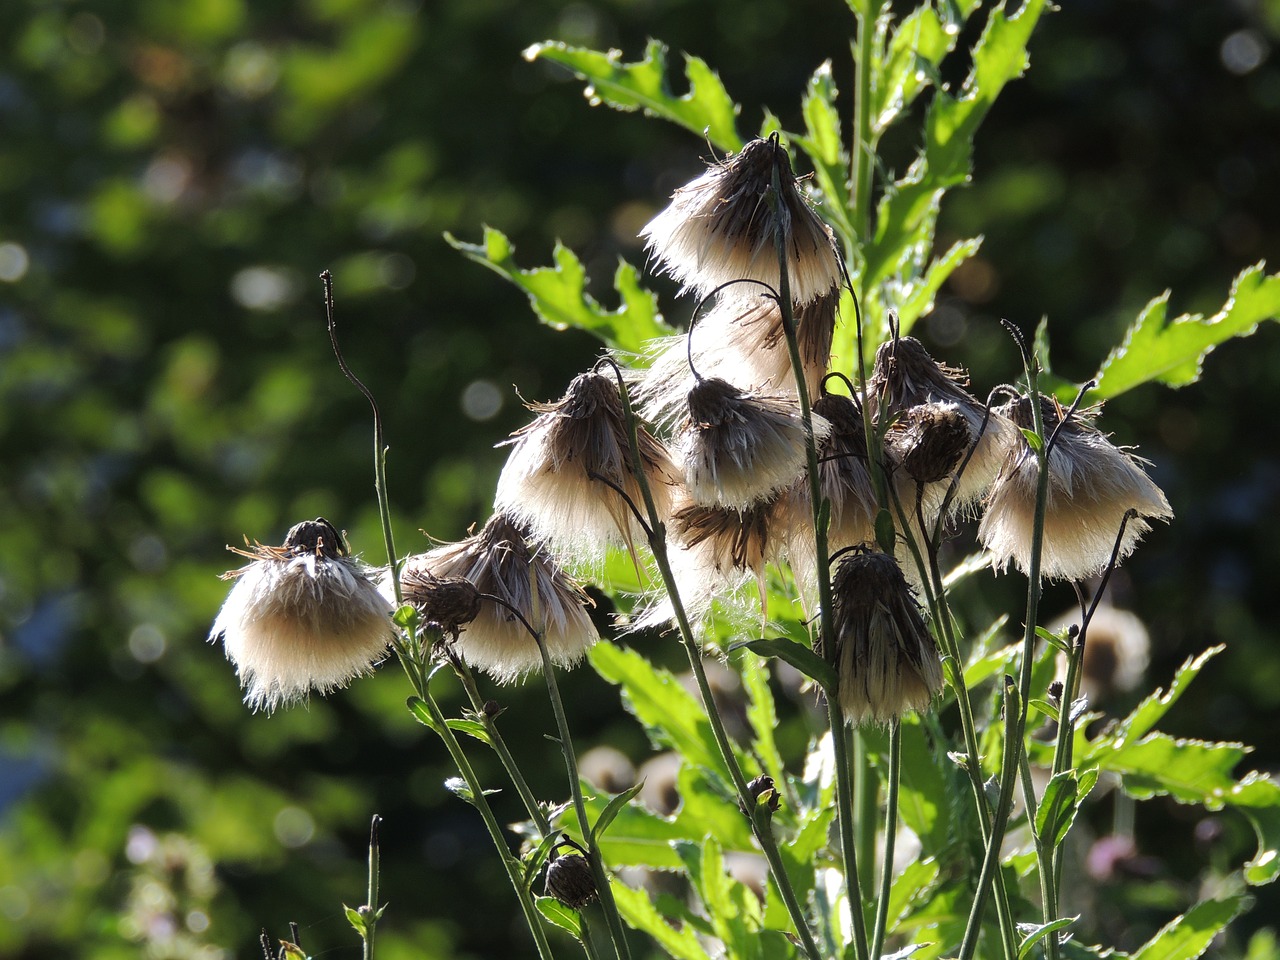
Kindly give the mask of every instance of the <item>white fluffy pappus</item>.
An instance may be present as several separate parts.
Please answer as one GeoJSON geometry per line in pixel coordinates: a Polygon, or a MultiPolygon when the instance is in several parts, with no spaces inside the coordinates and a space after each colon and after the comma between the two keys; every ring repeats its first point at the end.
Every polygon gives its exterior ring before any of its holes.
{"type": "Polygon", "coordinates": [[[838,699],[845,722],[856,725],[868,722],[887,724],[909,710],[923,712],[944,683],[940,655],[925,626],[922,614],[896,559],[876,551],[854,551],[840,560],[832,582],[834,650],[819,652],[835,666],[838,678],[838,699]]]}
{"type": "MultiPolygon", "coordinates": [[[[1174,515],[1164,494],[1142,469],[1146,462],[1113,444],[1089,422],[1087,413],[1079,410],[1067,420],[1048,456],[1049,479],[1040,574],[1046,579],[1083,580],[1104,570],[1112,558],[1126,513],[1132,508],[1138,515],[1126,524],[1116,556],[1118,562],[1131,554],[1150,527],[1148,519],[1168,520],[1174,515]]],[[[1001,471],[988,496],[978,536],[991,555],[994,568],[1004,570],[1012,563],[1025,574],[1030,571],[1038,468],[1036,458],[1023,436],[1014,430],[1001,471]]],[[[1024,397],[1000,409],[1017,426],[1030,429],[1033,423],[1030,401],[1024,397]]],[[[1053,398],[1040,398],[1045,432],[1050,437],[1063,415],[1053,398]]]]}
{"type": "Polygon", "coordinates": [[[786,238],[790,299],[803,304],[829,292],[842,281],[834,236],[797,189],[789,158],[775,137],[749,141],[740,152],[712,166],[708,171],[675,192],[669,205],[639,232],[649,251],[673,278],[702,297],[724,283],[742,279],[756,279],[781,292],[775,236],[780,229],[786,238]],[[781,195],[775,202],[770,195],[775,163],[778,167],[781,195]]]}
{"type": "MultiPolygon", "coordinates": [[[[607,545],[624,546],[633,551],[634,540],[644,538],[644,532],[617,487],[642,511],[644,507],[643,495],[633,472],[635,463],[617,383],[611,376],[590,372],[575,377],[562,399],[554,403],[530,405],[538,416],[509,440],[513,447],[499,479],[494,507],[526,527],[560,557],[590,565],[602,559],[607,545]]],[[[659,517],[669,516],[671,491],[681,480],[664,445],[641,425],[637,431],[641,464],[659,517]]]]}
{"type": "MultiPolygon", "coordinates": [[[[655,423],[670,425],[679,420],[688,390],[696,383],[695,368],[702,376],[719,378],[745,389],[791,395],[797,393],[792,363],[784,332],[781,310],[771,296],[729,295],[728,291],[719,294],[715,306],[699,318],[694,333],[655,340],[651,352],[652,360],[638,383],[638,396],[643,416],[655,423]]],[[[830,361],[839,290],[794,309],[797,337],[809,397],[816,397],[830,361]]]]}
{"type": "MultiPolygon", "coordinates": [[[[700,380],[689,392],[687,416],[676,437],[676,453],[684,472],[686,487],[693,501],[701,505],[744,509],[769,498],[792,483],[806,468],[806,426],[792,397],[748,393],[717,377],[700,380]]],[[[821,443],[831,430],[828,422],[816,414],[812,418],[815,443],[821,443]]]]}
{"type": "Polygon", "coordinates": [[[223,576],[235,582],[210,631],[210,642],[222,638],[226,657],[235,665],[249,707],[270,712],[280,705],[303,699],[313,690],[325,694],[370,671],[385,654],[392,638],[391,607],[370,580],[365,567],[347,555],[340,535],[329,522],[319,519],[293,526],[281,547],[258,544],[247,550],[232,549],[254,561],[223,576]]]}
{"type": "MultiPolygon", "coordinates": [[[[551,662],[566,667],[578,662],[599,636],[586,609],[592,602],[543,549],[529,542],[521,525],[499,511],[476,533],[457,543],[447,544],[407,559],[400,579],[417,573],[440,578],[462,577],[471,582],[480,593],[498,597],[514,608],[536,629],[540,629],[551,662]]],[[[542,659],[535,639],[509,610],[491,601],[484,601],[476,618],[461,626],[459,638],[451,644],[464,661],[504,684],[542,668],[542,659]]]]}

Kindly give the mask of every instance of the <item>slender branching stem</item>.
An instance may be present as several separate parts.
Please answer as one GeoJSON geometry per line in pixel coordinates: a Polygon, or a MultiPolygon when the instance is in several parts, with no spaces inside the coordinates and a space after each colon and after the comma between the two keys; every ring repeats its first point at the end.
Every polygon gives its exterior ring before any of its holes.
{"type": "Polygon", "coordinates": [[[1028,706],[1030,700],[1039,602],[1042,588],[1040,571],[1043,549],[1045,516],[1048,496],[1049,472],[1043,420],[1038,388],[1038,371],[1036,361],[1027,351],[1024,340],[1015,331],[1015,339],[1022,351],[1033,418],[1034,433],[1038,440],[1031,452],[1037,460],[1037,480],[1034,518],[1028,575],[1027,601],[1017,694],[1016,710],[1012,715],[1006,710],[1006,757],[1001,769],[999,798],[992,820],[992,828],[959,956],[961,960],[970,960],[975,954],[984,910],[992,879],[999,867],[1000,851],[1008,821],[1017,775],[1018,756],[1023,747],[1028,706]]]}
{"type": "Polygon", "coordinates": [[[621,960],[629,960],[630,954],[623,925],[601,857],[597,840],[593,837],[582,791],[576,757],[554,667],[540,633],[535,636],[542,659],[544,676],[557,725],[559,740],[564,758],[575,814],[595,881],[600,902],[604,912],[617,957],[621,960]]]}
{"type": "Polygon", "coordinates": [[[702,654],[681,599],[677,582],[671,568],[666,543],[666,528],[657,509],[649,483],[640,462],[638,436],[639,422],[620,371],[616,371],[633,457],[633,474],[642,495],[650,529],[649,542],[663,586],[671,602],[673,613],[717,746],[743,809],[747,811],[754,835],[761,848],[805,953],[812,960],[823,960],[783,863],[777,842],[767,821],[755,815],[755,802],[715,704],[702,661],[702,654]]]}
{"type": "Polygon", "coordinates": [[[876,907],[875,922],[870,954],[873,959],[882,956],[883,947],[887,933],[888,907],[893,878],[895,843],[898,826],[898,797],[901,772],[901,728],[899,720],[895,718],[891,724],[889,732],[889,763],[887,785],[884,836],[880,884],[876,907]]]}
{"type": "Polygon", "coordinates": [[[471,702],[473,710],[485,727],[491,744],[512,781],[519,796],[540,836],[544,838],[552,834],[552,828],[543,808],[536,798],[499,730],[496,719],[485,710],[485,701],[479,692],[472,669],[461,658],[452,658],[451,663],[471,702]]]}
{"type": "MultiPolygon", "coordinates": [[[[1037,806],[1030,765],[1026,752],[1022,751],[1019,769],[1029,829],[1032,835],[1036,853],[1041,894],[1043,923],[1048,924],[1057,919],[1057,894],[1053,867],[1054,847],[1041,836],[1036,826],[1037,806]]],[[[1045,939],[1045,960],[1059,960],[1059,939],[1051,932],[1045,939]]]]}
{"type": "MultiPolygon", "coordinates": [[[[819,593],[819,636],[823,639],[820,648],[829,655],[833,648],[832,603],[827,527],[823,519],[823,501],[817,453],[807,381],[800,352],[790,291],[788,264],[788,238],[780,228],[775,235],[779,272],[778,305],[796,383],[798,400],[805,428],[807,471],[811,506],[813,514],[817,586],[819,593]]],[[[862,907],[862,893],[858,870],[858,855],[854,832],[853,774],[848,756],[848,744],[843,719],[835,698],[828,696],[828,712],[837,769],[837,809],[846,882],[857,960],[868,960],[867,938],[862,907]]],[[[778,209],[782,204],[781,162],[773,165],[770,203],[778,209]]],[[[775,143],[775,151],[782,147],[775,143]]]]}
{"type": "Polygon", "coordinates": [[[380,853],[379,847],[378,828],[382,818],[375,814],[371,820],[368,863],[368,881],[365,917],[365,930],[363,934],[363,960],[373,960],[374,955],[376,927],[379,916],[378,900],[379,896],[380,853]]]}

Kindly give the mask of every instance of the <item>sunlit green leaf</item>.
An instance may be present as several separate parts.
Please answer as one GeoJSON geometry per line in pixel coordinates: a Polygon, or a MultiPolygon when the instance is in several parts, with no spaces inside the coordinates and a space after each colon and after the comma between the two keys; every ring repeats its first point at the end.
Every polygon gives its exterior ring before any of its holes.
{"type": "Polygon", "coordinates": [[[661,320],[656,295],[641,286],[636,268],[621,259],[613,281],[621,300],[620,308],[611,311],[604,308],[586,291],[587,277],[582,263],[571,250],[558,243],[553,253],[554,266],[523,269],[515,263],[513,246],[501,231],[486,226],[481,244],[468,244],[446,233],[446,240],[470,259],[493,270],[523,290],[528,296],[534,311],[543,322],[556,329],[578,328],[594,334],[611,346],[629,352],[638,352],[650,340],[673,332],[661,320]]]}
{"type": "Polygon", "coordinates": [[[1237,895],[1219,900],[1203,901],[1164,927],[1149,941],[1131,955],[1132,960],[1194,960],[1204,954],[1216,936],[1244,907],[1244,897],[1237,895]]]}
{"type": "Polygon", "coordinates": [[[834,669],[809,647],[784,638],[744,641],[734,645],[732,649],[745,648],[760,656],[779,658],[822,686],[826,691],[835,691],[838,682],[834,669]]]}
{"type": "Polygon", "coordinates": [[[491,745],[491,739],[487,727],[481,722],[469,719],[460,719],[456,718],[446,720],[447,725],[452,729],[466,734],[484,743],[491,745]]]}
{"type": "Polygon", "coordinates": [[[678,96],[671,91],[668,81],[667,46],[652,38],[648,43],[642,61],[623,63],[620,51],[614,50],[605,53],[555,42],[533,44],[523,53],[527,60],[543,59],[561,63],[589,84],[584,93],[592,104],[604,103],[614,108],[629,111],[639,109],[650,115],[669,120],[685,127],[700,138],[704,136],[720,149],[736,153],[742,146],[735,124],[738,107],[725,89],[718,75],[700,58],[685,54],[685,75],[690,88],[686,94],[678,96]]]}
{"type": "Polygon", "coordinates": [[[1036,925],[1019,925],[1019,933],[1024,937],[1018,948],[1018,956],[1020,960],[1028,956],[1037,943],[1050,933],[1064,929],[1072,924],[1078,917],[1060,918],[1047,923],[1036,925]],[[1027,926],[1030,929],[1022,929],[1027,926]]]}
{"type": "Polygon", "coordinates": [[[591,838],[593,842],[603,835],[623,807],[627,805],[642,789],[643,784],[637,784],[627,790],[620,793],[611,798],[591,828],[591,838]]]}
{"type": "Polygon", "coordinates": [[[649,935],[675,960],[708,960],[708,955],[701,945],[694,925],[683,925],[679,930],[670,925],[657,910],[645,891],[630,888],[622,884],[615,884],[613,889],[615,901],[620,913],[629,925],[649,935]]]}
{"type": "Polygon", "coordinates": [[[553,924],[565,930],[576,938],[582,939],[583,935],[580,916],[578,911],[563,904],[551,897],[543,896],[536,898],[535,904],[544,917],[553,924]]]}
{"type": "Polygon", "coordinates": [[[1089,393],[1089,400],[1113,398],[1141,384],[1154,381],[1176,388],[1198,381],[1204,359],[1216,346],[1230,339],[1251,335],[1263,321],[1280,319],[1280,274],[1267,275],[1260,262],[1242,272],[1233,283],[1227,302],[1217,314],[1207,318],[1200,314],[1186,314],[1169,321],[1167,313],[1169,296],[1167,292],[1149,303],[1126,333],[1123,343],[1109,354],[1096,375],[1098,386],[1089,393]]]}

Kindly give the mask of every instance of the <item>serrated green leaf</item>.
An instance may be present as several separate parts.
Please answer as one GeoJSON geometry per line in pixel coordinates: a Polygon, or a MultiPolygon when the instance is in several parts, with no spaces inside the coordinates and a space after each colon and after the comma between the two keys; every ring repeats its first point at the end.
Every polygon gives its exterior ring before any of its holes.
{"type": "Polygon", "coordinates": [[[891,888],[887,916],[893,927],[899,926],[911,915],[916,905],[926,900],[938,882],[939,876],[939,864],[935,858],[928,858],[914,860],[901,870],[895,878],[891,888]]]}
{"type": "Polygon", "coordinates": [[[674,818],[674,823],[686,839],[714,838],[723,849],[740,852],[749,852],[755,849],[749,822],[738,808],[736,798],[731,799],[717,790],[699,769],[687,765],[682,767],[677,777],[677,788],[681,798],[681,806],[674,818]]]}
{"type": "Polygon", "coordinates": [[[854,236],[856,231],[849,217],[850,201],[847,173],[848,157],[843,145],[843,137],[837,100],[838,92],[828,59],[811,75],[802,102],[802,114],[805,124],[805,133],[801,135],[792,134],[787,137],[794,145],[805,152],[814,168],[814,178],[821,201],[821,215],[844,236],[854,236]]]}
{"type": "Polygon", "coordinates": [[[1036,810],[1035,831],[1041,841],[1053,849],[1061,844],[1072,824],[1080,801],[1079,783],[1075,771],[1064,771],[1053,776],[1046,787],[1040,803],[1036,810]]]}
{"type": "Polygon", "coordinates": [[[535,904],[538,909],[549,922],[565,930],[580,941],[583,936],[580,916],[578,911],[563,904],[551,897],[545,896],[535,898],[535,904]]]}
{"type": "Polygon", "coordinates": [[[731,783],[712,730],[701,703],[685,690],[676,678],[667,671],[655,668],[636,652],[608,643],[600,643],[592,647],[588,655],[593,667],[606,681],[621,686],[624,703],[643,725],[656,745],[677,750],[687,762],[709,769],[725,783],[731,783]]]}
{"type": "Polygon", "coordinates": [[[955,270],[979,251],[983,238],[979,237],[954,243],[943,256],[932,261],[923,276],[904,282],[901,290],[896,293],[897,312],[902,335],[909,333],[919,318],[932,310],[937,293],[955,270]]]}
{"type": "Polygon", "coordinates": [[[1019,960],[1023,960],[1037,943],[1050,933],[1064,929],[1072,924],[1079,917],[1061,918],[1043,924],[1019,925],[1019,931],[1024,938],[1018,949],[1019,960]],[[1024,930],[1020,928],[1028,925],[1031,929],[1024,930]]]}
{"type": "Polygon", "coordinates": [[[1198,381],[1204,359],[1217,345],[1227,340],[1252,334],[1263,321],[1280,319],[1280,274],[1265,275],[1263,263],[1258,263],[1242,272],[1234,281],[1227,301],[1219,312],[1207,318],[1200,314],[1184,314],[1167,323],[1168,292],[1150,302],[1127,332],[1122,343],[1107,356],[1095,378],[1099,383],[1089,394],[1089,400],[1107,399],[1117,396],[1141,384],[1154,381],[1176,388],[1198,381]]]}
{"type": "Polygon", "coordinates": [[[421,699],[415,696],[410,696],[406,702],[406,706],[414,717],[420,722],[434,731],[439,732],[441,728],[432,714],[427,704],[421,699]]]}
{"type": "MultiPolygon", "coordinates": [[[[1273,882],[1280,874],[1280,785],[1264,774],[1255,772],[1245,776],[1223,797],[1223,803],[1243,813],[1254,828],[1258,841],[1257,853],[1244,867],[1245,878],[1250,884],[1261,885],[1273,882]]],[[[1213,803],[1207,805],[1211,809],[1217,809],[1213,803]]]]}
{"type": "Polygon", "coordinates": [[[447,725],[453,730],[464,733],[488,745],[492,745],[489,731],[484,724],[476,720],[456,718],[446,720],[447,725]]]}
{"type": "Polygon", "coordinates": [[[959,98],[940,90],[934,97],[926,114],[924,143],[921,154],[902,179],[888,186],[878,208],[874,242],[866,248],[865,282],[869,287],[911,271],[910,261],[921,261],[931,244],[942,193],[968,180],[975,132],[1006,85],[1022,73],[1027,64],[1026,49],[1031,33],[1045,8],[1045,0],[1027,0],[1013,17],[1007,16],[1003,7],[994,9],[972,54],[973,66],[959,98]]]}
{"type": "Polygon", "coordinates": [[[1238,895],[1218,900],[1203,901],[1161,929],[1153,938],[1131,955],[1131,960],[1195,960],[1205,952],[1219,932],[1240,913],[1244,905],[1244,897],[1238,895]]]}
{"type": "Polygon", "coordinates": [[[591,829],[591,838],[594,843],[603,835],[620,811],[624,807],[639,793],[642,788],[643,784],[638,784],[612,797],[595,821],[591,829]]]}
{"type": "Polygon", "coordinates": [[[649,340],[673,333],[662,320],[656,295],[641,286],[637,269],[621,259],[614,277],[614,286],[620,297],[620,307],[615,310],[607,310],[588,293],[585,269],[573,251],[558,243],[553,252],[554,266],[523,269],[515,262],[513,245],[502,232],[485,226],[482,244],[468,244],[446,233],[446,241],[473,261],[495,271],[525,292],[535,313],[542,322],[556,329],[578,328],[592,333],[610,346],[637,354],[649,340]]]}
{"type": "Polygon", "coordinates": [[[692,925],[684,925],[678,930],[666,921],[643,890],[636,890],[621,884],[615,884],[613,889],[615,902],[621,915],[629,925],[649,935],[675,960],[708,960],[708,955],[699,942],[696,928],[692,925]]]}
{"type": "Polygon", "coordinates": [[[760,759],[767,773],[779,784],[785,776],[784,765],[775,738],[775,732],[778,720],[774,698],[769,685],[769,670],[765,662],[750,657],[741,659],[739,666],[744,690],[747,695],[747,718],[753,734],[753,750],[760,759]]]}
{"type": "Polygon", "coordinates": [[[1166,794],[1184,803],[1216,804],[1223,802],[1235,783],[1231,772],[1250,749],[1239,743],[1222,743],[1177,739],[1161,733],[1154,733],[1138,742],[1122,746],[1105,755],[1098,764],[1099,768],[1121,774],[1124,791],[1139,799],[1166,794]]]}
{"type": "Polygon", "coordinates": [[[873,85],[871,114],[873,131],[878,135],[894,122],[919,94],[937,79],[937,69],[943,59],[954,47],[959,35],[958,24],[948,21],[945,15],[931,6],[925,5],[908,14],[893,31],[885,47],[883,58],[876,64],[879,82],[873,85]]]}
{"type": "Polygon", "coordinates": [[[775,657],[784,661],[821,686],[828,692],[834,694],[838,684],[838,680],[834,668],[807,646],[785,638],[773,638],[745,641],[733,644],[729,650],[746,649],[762,657],[775,657]]]}
{"type": "Polygon", "coordinates": [[[362,939],[367,939],[368,928],[365,919],[358,911],[343,904],[343,908],[345,916],[352,928],[360,935],[362,939]]]}
{"type": "Polygon", "coordinates": [[[668,81],[667,46],[659,41],[650,39],[642,60],[630,63],[622,62],[620,51],[600,52],[556,42],[544,42],[532,45],[523,52],[526,60],[545,59],[564,65],[588,84],[584,94],[593,105],[601,103],[623,111],[643,110],[647,114],[675,122],[724,151],[735,152],[743,146],[736,130],[736,117],[740,109],[729,95],[718,75],[700,58],[685,54],[685,75],[690,89],[679,97],[671,91],[668,81]]]}
{"type": "Polygon", "coordinates": [[[1114,740],[1120,744],[1139,739],[1152,730],[1181,696],[1210,660],[1225,649],[1225,645],[1218,644],[1189,659],[1177,670],[1168,690],[1157,690],[1146,698],[1124,719],[1118,724],[1114,732],[1114,740]]]}

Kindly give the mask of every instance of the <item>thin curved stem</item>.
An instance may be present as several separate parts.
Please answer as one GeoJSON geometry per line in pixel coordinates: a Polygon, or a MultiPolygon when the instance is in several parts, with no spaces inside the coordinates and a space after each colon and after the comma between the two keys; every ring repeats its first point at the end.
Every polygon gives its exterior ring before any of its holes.
{"type": "MultiPolygon", "coordinates": [[[[648,481],[637,457],[633,457],[633,470],[649,519],[649,543],[664,587],[671,602],[674,616],[717,746],[743,809],[755,813],[755,805],[746,780],[717,710],[702,662],[701,653],[682,602],[666,549],[666,529],[658,510],[648,481]]],[[[783,864],[776,839],[768,822],[752,814],[749,818],[753,833],[765,856],[778,889],[805,953],[812,960],[823,960],[783,864]]],[[[639,451],[638,435],[639,422],[631,403],[625,382],[618,371],[617,376],[632,452],[639,451]]]]}
{"type": "Polygon", "coordinates": [[[1006,715],[1006,760],[1001,770],[1000,793],[976,891],[959,956],[961,960],[971,960],[976,950],[983,912],[993,876],[998,870],[1000,851],[1008,821],[1017,775],[1018,754],[1022,749],[1030,698],[1039,602],[1042,588],[1040,575],[1049,480],[1049,472],[1043,420],[1038,388],[1038,372],[1034,358],[1027,353],[1025,343],[1019,333],[1015,338],[1023,352],[1035,436],[1040,440],[1033,452],[1038,463],[1035,507],[1028,577],[1028,586],[1022,655],[1017,691],[1018,699],[1015,716],[1006,715]]]}
{"type": "MultiPolygon", "coordinates": [[[[1054,879],[1054,848],[1047,844],[1036,828],[1037,805],[1029,760],[1023,750],[1019,768],[1028,822],[1036,853],[1041,894],[1043,923],[1048,924],[1057,919],[1057,891],[1054,879]]],[[[1053,931],[1045,939],[1046,960],[1059,960],[1059,942],[1053,931]]]]}
{"type": "Polygon", "coordinates": [[[898,828],[898,800],[901,771],[901,728],[899,720],[895,718],[890,726],[889,737],[889,763],[885,818],[883,859],[879,892],[876,908],[876,918],[871,946],[870,957],[877,958],[881,957],[886,934],[888,906],[892,885],[896,833],[898,828]]]}

